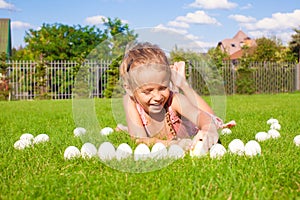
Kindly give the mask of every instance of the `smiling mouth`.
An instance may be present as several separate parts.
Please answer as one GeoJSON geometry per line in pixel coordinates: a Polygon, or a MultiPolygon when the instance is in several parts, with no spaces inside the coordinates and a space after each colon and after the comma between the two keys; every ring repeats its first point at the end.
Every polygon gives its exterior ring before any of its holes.
{"type": "Polygon", "coordinates": [[[151,107],[156,108],[162,108],[163,107],[162,104],[150,104],[151,107]]]}

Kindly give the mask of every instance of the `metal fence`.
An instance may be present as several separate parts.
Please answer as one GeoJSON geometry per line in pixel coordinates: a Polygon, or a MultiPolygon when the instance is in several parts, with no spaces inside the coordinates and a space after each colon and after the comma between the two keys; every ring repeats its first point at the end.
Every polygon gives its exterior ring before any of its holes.
{"type": "MultiPolygon", "coordinates": [[[[27,61],[8,61],[8,72],[10,92],[10,99],[13,100],[42,98],[57,99],[68,99],[72,98],[72,92],[74,87],[76,76],[81,65],[74,61],[51,61],[47,62],[27,61]]],[[[300,66],[293,63],[253,63],[248,67],[252,69],[251,76],[254,93],[271,93],[292,92],[300,89],[299,79],[300,77],[300,66]]],[[[192,65],[188,66],[188,80],[194,89],[201,94],[207,94],[207,81],[221,81],[225,91],[229,95],[237,93],[238,70],[238,65],[227,62],[222,68],[217,70],[219,77],[218,79],[210,70],[201,63],[195,63],[192,65]]],[[[86,61],[83,66],[88,66],[88,77],[86,81],[88,86],[91,90],[90,97],[104,97],[104,91],[106,87],[109,76],[107,72],[112,61],[96,60],[94,61],[86,61]]]]}
{"type": "Polygon", "coordinates": [[[72,98],[72,91],[74,87],[77,73],[80,67],[85,66],[89,66],[89,72],[88,79],[86,80],[92,91],[91,97],[103,97],[104,86],[106,85],[108,76],[106,72],[111,62],[102,60],[100,61],[87,61],[81,65],[74,61],[47,61],[42,63],[34,61],[8,61],[8,72],[10,92],[10,97],[12,100],[44,98],[45,99],[68,99],[72,98]]]}

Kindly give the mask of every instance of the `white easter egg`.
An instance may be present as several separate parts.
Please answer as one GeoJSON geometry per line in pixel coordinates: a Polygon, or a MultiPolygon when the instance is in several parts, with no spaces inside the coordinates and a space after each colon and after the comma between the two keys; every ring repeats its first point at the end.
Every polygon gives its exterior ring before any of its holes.
{"type": "Polygon", "coordinates": [[[300,146],[300,135],[296,135],[298,136],[295,136],[293,140],[295,145],[298,146],[300,146]]]}
{"type": "Polygon", "coordinates": [[[214,144],[210,149],[210,157],[213,158],[221,158],[226,152],[226,151],[225,147],[221,144],[217,143],[218,144],[214,144]]]}
{"type": "Polygon", "coordinates": [[[245,146],[242,140],[238,139],[235,139],[231,141],[228,146],[228,149],[230,153],[239,155],[241,155],[239,156],[244,155],[245,147],[245,146]]]}
{"type": "Polygon", "coordinates": [[[135,148],[134,153],[134,160],[144,160],[150,157],[150,150],[148,146],[146,144],[142,143],[140,144],[135,148]]]}
{"type": "Polygon", "coordinates": [[[81,154],[78,148],[74,146],[70,146],[66,148],[64,152],[64,158],[68,160],[70,159],[77,158],[81,156],[81,154]]]}
{"type": "Polygon", "coordinates": [[[191,151],[190,149],[190,156],[193,157],[201,157],[206,155],[207,153],[207,152],[203,147],[203,141],[198,141],[195,146],[191,151]]]}
{"type": "Polygon", "coordinates": [[[177,159],[182,158],[185,156],[185,152],[182,148],[182,147],[177,144],[174,144],[170,145],[170,146],[168,150],[168,156],[169,158],[173,158],[177,159]]]}
{"type": "Polygon", "coordinates": [[[270,125],[275,123],[279,123],[279,121],[277,119],[271,118],[268,120],[267,119],[267,124],[270,125]]]}
{"type": "Polygon", "coordinates": [[[35,137],[31,134],[29,133],[25,133],[20,136],[20,140],[31,140],[31,142],[34,138],[35,137]]]}
{"type": "Polygon", "coordinates": [[[50,141],[49,140],[49,136],[46,134],[41,134],[37,135],[35,138],[34,136],[33,143],[36,144],[46,142],[50,141]]]}
{"type": "Polygon", "coordinates": [[[270,129],[280,130],[281,129],[281,125],[278,123],[273,123],[272,125],[271,123],[270,129]]]}
{"type": "Polygon", "coordinates": [[[108,135],[114,132],[114,130],[110,127],[106,127],[102,129],[101,128],[100,134],[103,135],[108,135]]]}
{"type": "Polygon", "coordinates": [[[31,144],[32,144],[30,140],[24,139],[20,140],[19,140],[14,143],[14,148],[18,150],[22,150],[26,148],[31,146],[31,144]]]}
{"type": "Polygon", "coordinates": [[[121,160],[127,158],[131,156],[133,152],[131,147],[126,143],[123,143],[119,145],[116,150],[116,156],[117,160],[121,160]]]}
{"type": "Polygon", "coordinates": [[[84,158],[91,158],[97,155],[97,149],[95,145],[91,143],[87,142],[88,143],[84,143],[81,148],[80,153],[81,151],[81,156],[84,158]]]}
{"type": "Polygon", "coordinates": [[[245,146],[245,155],[247,156],[251,156],[249,157],[259,155],[261,154],[261,149],[260,145],[257,141],[253,140],[251,140],[247,142],[245,146]]]}
{"type": "Polygon", "coordinates": [[[268,131],[269,138],[270,137],[274,139],[279,138],[280,137],[280,133],[275,129],[272,129],[268,131]]]}
{"type": "Polygon", "coordinates": [[[267,132],[259,132],[255,135],[255,139],[260,142],[263,141],[267,140],[271,137],[270,136],[267,132]]]}
{"type": "Polygon", "coordinates": [[[116,154],[115,147],[109,142],[105,142],[101,144],[98,150],[98,155],[100,159],[104,161],[105,160],[110,160],[114,158],[115,158],[116,154]]]}
{"type": "Polygon", "coordinates": [[[82,127],[78,127],[74,129],[73,132],[75,137],[78,137],[84,135],[86,133],[86,129],[82,127]]]}
{"type": "Polygon", "coordinates": [[[227,128],[223,128],[221,131],[222,136],[223,135],[227,135],[232,133],[231,129],[227,128]]]}
{"type": "Polygon", "coordinates": [[[168,153],[168,151],[166,147],[163,143],[159,142],[158,142],[154,144],[151,150],[151,157],[155,159],[162,159],[167,157],[168,153]]]}

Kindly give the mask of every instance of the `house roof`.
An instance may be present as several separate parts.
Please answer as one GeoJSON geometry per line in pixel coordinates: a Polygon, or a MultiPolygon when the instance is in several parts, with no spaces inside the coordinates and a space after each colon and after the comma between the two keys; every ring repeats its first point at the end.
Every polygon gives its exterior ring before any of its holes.
{"type": "Polygon", "coordinates": [[[245,34],[244,32],[240,30],[236,34],[233,38],[227,39],[222,40],[218,45],[222,47],[221,48],[222,50],[227,52],[230,56],[230,58],[232,57],[236,59],[237,58],[242,56],[243,55],[242,51],[242,47],[246,44],[249,48],[250,47],[256,46],[256,42],[245,34]]]}

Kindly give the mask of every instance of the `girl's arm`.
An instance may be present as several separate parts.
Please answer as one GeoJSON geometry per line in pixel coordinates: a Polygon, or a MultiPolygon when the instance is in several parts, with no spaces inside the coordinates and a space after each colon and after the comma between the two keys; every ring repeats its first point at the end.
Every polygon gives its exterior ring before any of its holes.
{"type": "Polygon", "coordinates": [[[197,141],[202,140],[204,145],[204,147],[207,151],[213,144],[217,143],[219,136],[218,134],[216,125],[211,115],[210,115],[205,111],[198,108],[190,102],[186,96],[182,94],[176,93],[178,94],[174,94],[174,97],[171,105],[173,110],[182,115],[192,122],[197,125],[200,130],[194,138],[192,144],[192,148],[194,147],[197,142],[197,141]]]}
{"type": "Polygon", "coordinates": [[[142,123],[141,119],[138,112],[136,108],[135,102],[132,100],[128,94],[126,94],[123,98],[123,104],[126,116],[127,125],[128,127],[128,131],[131,136],[135,138],[142,138],[147,137],[147,135],[142,123]]]}
{"type": "Polygon", "coordinates": [[[176,144],[179,142],[175,140],[163,140],[155,138],[156,137],[151,138],[147,137],[148,138],[140,138],[136,139],[136,141],[139,145],[139,143],[143,143],[147,145],[147,146],[151,146],[154,145],[154,144],[159,142],[165,145],[166,146],[170,146],[172,144],[176,144]]]}
{"type": "Polygon", "coordinates": [[[172,73],[172,83],[176,85],[175,86],[181,89],[185,95],[193,105],[211,114],[214,114],[213,111],[209,105],[191,88],[186,80],[185,73],[185,62],[181,61],[179,62],[175,62],[174,65],[171,65],[172,73]]]}

